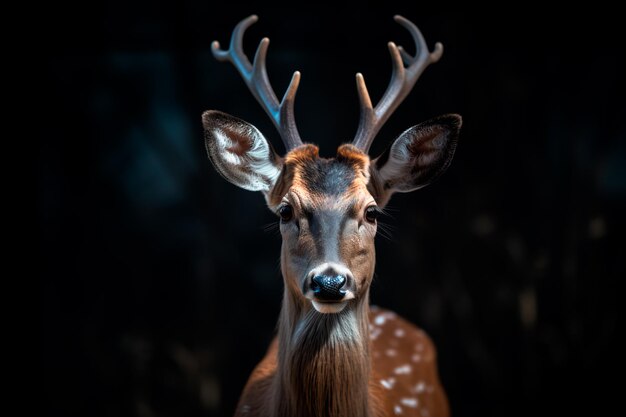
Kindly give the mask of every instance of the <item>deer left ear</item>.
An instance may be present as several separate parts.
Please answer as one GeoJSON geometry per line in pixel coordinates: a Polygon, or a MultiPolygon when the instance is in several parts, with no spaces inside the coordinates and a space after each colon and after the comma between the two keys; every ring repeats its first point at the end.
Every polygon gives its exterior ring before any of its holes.
{"type": "Polygon", "coordinates": [[[398,137],[387,151],[372,161],[371,169],[370,191],[376,200],[379,206],[384,206],[394,192],[410,192],[426,186],[442,174],[450,164],[456,148],[458,137],[462,122],[461,116],[453,114],[438,117],[410,128],[398,137]]]}
{"type": "Polygon", "coordinates": [[[230,182],[246,190],[268,192],[272,189],[281,173],[282,167],[282,160],[276,153],[270,144],[256,127],[240,119],[219,111],[207,111],[202,114],[202,119],[205,132],[205,142],[209,158],[219,173],[230,182]]]}

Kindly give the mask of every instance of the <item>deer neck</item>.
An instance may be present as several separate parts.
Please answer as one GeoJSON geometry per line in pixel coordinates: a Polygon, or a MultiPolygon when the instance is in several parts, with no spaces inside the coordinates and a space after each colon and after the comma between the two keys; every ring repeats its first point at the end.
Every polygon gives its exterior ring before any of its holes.
{"type": "Polygon", "coordinates": [[[369,351],[369,309],[368,294],[359,300],[354,301],[341,312],[337,314],[319,314],[309,304],[305,305],[285,291],[279,324],[279,350],[276,398],[274,402],[277,408],[274,415],[291,416],[366,417],[372,415],[368,389],[371,366],[369,351]]]}

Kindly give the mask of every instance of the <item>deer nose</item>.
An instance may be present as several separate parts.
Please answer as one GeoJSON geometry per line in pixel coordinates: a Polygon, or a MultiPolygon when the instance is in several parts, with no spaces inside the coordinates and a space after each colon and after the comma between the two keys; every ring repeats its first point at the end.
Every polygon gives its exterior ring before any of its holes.
{"type": "Polygon", "coordinates": [[[347,280],[345,276],[341,275],[316,275],[312,278],[310,287],[317,299],[324,301],[337,301],[342,299],[346,294],[346,290],[342,289],[346,283],[347,280]]]}

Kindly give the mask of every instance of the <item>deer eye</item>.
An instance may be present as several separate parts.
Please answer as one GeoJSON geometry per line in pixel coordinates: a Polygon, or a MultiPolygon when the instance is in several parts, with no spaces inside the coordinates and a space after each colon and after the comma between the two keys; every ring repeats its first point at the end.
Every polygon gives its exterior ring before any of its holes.
{"type": "Polygon", "coordinates": [[[368,222],[372,223],[376,223],[377,218],[380,216],[381,212],[379,208],[375,206],[370,206],[366,208],[365,213],[365,218],[368,222]]]}
{"type": "Polygon", "coordinates": [[[278,213],[280,217],[283,222],[289,222],[293,217],[293,209],[291,205],[285,204],[279,208],[278,213]]]}

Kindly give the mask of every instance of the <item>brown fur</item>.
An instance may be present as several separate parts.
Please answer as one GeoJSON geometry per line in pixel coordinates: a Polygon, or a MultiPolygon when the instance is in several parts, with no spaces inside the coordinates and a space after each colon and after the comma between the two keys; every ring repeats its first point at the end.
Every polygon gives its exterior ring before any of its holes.
{"type": "Polygon", "coordinates": [[[295,352],[296,346],[283,342],[293,350],[286,349],[285,360],[281,362],[279,350],[286,317],[281,313],[279,335],[271,344],[266,355],[253,372],[244,390],[237,408],[235,416],[351,416],[395,416],[395,407],[399,405],[404,416],[423,416],[422,410],[427,410],[429,416],[448,416],[449,412],[446,396],[438,378],[435,347],[426,333],[388,310],[372,307],[366,320],[369,331],[365,350],[350,349],[346,346],[328,344],[325,349],[306,348],[304,352],[295,352]],[[300,366],[301,358],[316,354],[317,360],[300,368],[294,376],[312,375],[312,371],[318,373],[313,377],[303,378],[300,384],[297,379],[290,389],[282,390],[281,380],[292,384],[288,366],[300,366]],[[317,414],[308,411],[326,401],[324,397],[311,400],[313,396],[330,388],[338,401],[333,404],[338,414],[332,414],[325,410],[317,414]],[[352,360],[360,358],[354,372],[347,376],[342,372],[333,372],[333,365],[348,358],[351,367],[355,367],[352,360]],[[407,363],[413,368],[411,373],[395,374],[395,370],[402,369],[407,363]],[[416,398],[416,407],[407,407],[401,400],[416,398]],[[387,317],[383,325],[376,325],[376,317],[387,317]],[[368,410],[355,408],[355,404],[367,404],[368,410]],[[359,379],[364,368],[370,379],[359,379]],[[393,383],[393,389],[388,389],[380,382],[384,380],[387,385],[393,383]],[[363,389],[367,389],[367,399],[362,399],[363,389]],[[395,333],[400,330],[404,335],[399,339],[395,333]],[[325,359],[330,359],[325,366],[319,366],[325,359]],[[364,414],[352,414],[353,409],[364,414]],[[355,383],[360,389],[353,392],[355,383]],[[274,403],[283,405],[275,408],[274,403]]]}
{"type": "MultiPolygon", "coordinates": [[[[389,312],[369,309],[369,288],[374,274],[376,222],[373,214],[387,203],[392,193],[412,191],[428,184],[447,168],[454,153],[461,118],[456,115],[445,116],[407,130],[392,144],[392,149],[370,163],[367,151],[380,128],[411,89],[424,68],[441,57],[442,47],[439,43],[433,52],[428,51],[416,26],[398,15],[394,18],[409,30],[415,41],[422,45],[417,56],[402,60],[408,66],[394,64],[393,80],[378,105],[372,107],[362,76],[356,74],[362,112],[354,145],[340,145],[335,159],[320,158],[317,146],[302,143],[293,118],[293,102],[300,75],[296,73],[282,101],[264,99],[268,91],[274,95],[265,73],[266,38],[258,48],[253,70],[242,51],[243,32],[258,18],[251,15],[234,29],[230,50],[222,51],[216,41],[211,47],[218,60],[229,60],[236,66],[257,99],[272,118],[289,152],[282,161],[254,126],[220,112],[204,112],[203,119],[207,152],[217,170],[227,179],[242,188],[263,192],[270,209],[280,212],[282,237],[281,266],[285,287],[277,337],[265,358],[253,372],[238,405],[236,416],[290,417],[376,417],[403,415],[426,417],[448,416],[448,405],[437,376],[434,348],[423,332],[389,312]],[[315,277],[332,278],[341,285],[330,298],[311,285],[315,277]],[[330,299],[338,302],[324,305],[330,299]]],[[[391,55],[399,59],[401,51],[390,42],[391,55]]]]}
{"type": "Polygon", "coordinates": [[[297,223],[282,225],[283,243],[281,262],[285,286],[277,336],[265,357],[250,377],[236,411],[236,416],[333,417],[378,417],[396,415],[400,406],[402,415],[428,416],[448,416],[447,402],[437,376],[434,347],[424,332],[390,312],[377,309],[370,311],[369,290],[374,270],[374,244],[375,226],[364,223],[362,212],[373,200],[368,188],[370,178],[369,157],[351,145],[340,146],[335,159],[320,159],[317,146],[303,145],[286,155],[280,178],[267,197],[270,207],[276,208],[286,197],[293,207],[297,223]],[[354,276],[356,298],[339,314],[319,314],[302,294],[303,272],[328,259],[345,264],[354,276]],[[376,324],[381,313],[385,317],[383,326],[376,324]]]}
{"type": "Polygon", "coordinates": [[[409,30],[419,46],[417,57],[406,56],[391,42],[392,55],[406,64],[395,62],[392,81],[380,102],[373,108],[361,74],[356,76],[362,111],[354,146],[346,144],[339,147],[335,158],[320,158],[317,146],[302,143],[293,118],[293,102],[300,75],[296,73],[282,101],[278,103],[265,73],[266,38],[257,51],[253,70],[242,52],[243,33],[258,17],[252,16],[239,23],[233,33],[230,50],[222,51],[216,41],[211,47],[218,60],[229,60],[236,66],[257,99],[272,118],[289,152],[282,160],[257,129],[243,121],[220,112],[210,111],[203,114],[206,147],[211,161],[225,178],[244,189],[263,192],[269,207],[281,216],[280,227],[282,237],[281,266],[285,287],[277,337],[264,360],[257,366],[245,388],[235,416],[292,417],[379,417],[397,415],[428,417],[448,416],[447,400],[438,380],[434,346],[423,332],[390,312],[369,308],[369,290],[374,272],[375,256],[376,215],[393,193],[413,191],[429,184],[447,168],[453,156],[461,123],[459,115],[443,116],[407,129],[385,153],[371,162],[367,152],[379,129],[412,88],[424,68],[441,57],[442,47],[439,43],[433,52],[428,51],[416,26],[398,15],[394,18],[409,30]],[[333,280],[333,292],[317,282],[324,279],[333,280]]]}

